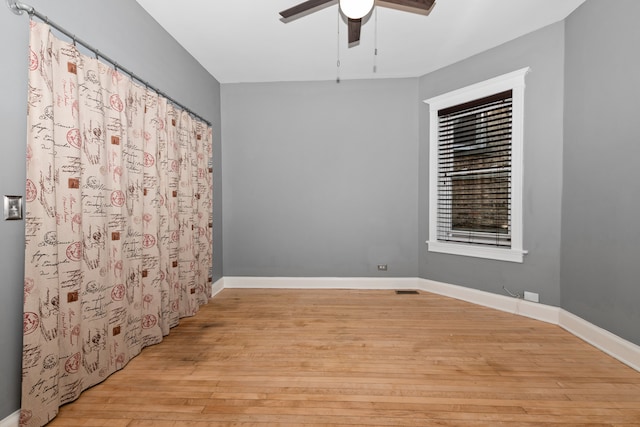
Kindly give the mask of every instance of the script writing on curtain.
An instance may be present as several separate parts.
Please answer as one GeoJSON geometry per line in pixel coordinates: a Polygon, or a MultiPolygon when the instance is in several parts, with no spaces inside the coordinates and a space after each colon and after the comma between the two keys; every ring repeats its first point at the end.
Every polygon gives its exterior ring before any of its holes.
{"type": "Polygon", "coordinates": [[[43,426],[57,414],[59,406],[77,398],[84,389],[96,384],[123,366],[146,346],[160,342],[181,317],[194,315],[211,294],[212,236],[212,128],[171,104],[163,97],[94,58],[80,54],[73,44],[54,38],[47,24],[31,22],[29,71],[26,192],[23,375],[21,426],[43,426]]]}

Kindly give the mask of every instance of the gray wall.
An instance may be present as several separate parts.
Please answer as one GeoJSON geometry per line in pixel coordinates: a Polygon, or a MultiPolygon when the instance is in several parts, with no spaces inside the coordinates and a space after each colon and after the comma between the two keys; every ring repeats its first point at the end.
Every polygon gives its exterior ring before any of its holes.
{"type": "MultiPolygon", "coordinates": [[[[216,279],[222,276],[220,132],[220,85],[135,2],[130,0],[90,1],[82,0],[28,0],[29,4],[131,70],[201,115],[213,122],[215,143],[214,163],[216,184],[214,230],[216,234],[214,249],[216,279]]],[[[0,158],[0,195],[24,195],[25,177],[26,94],[28,31],[28,16],[14,16],[3,2],[0,8],[0,40],[3,54],[0,83],[0,92],[3,96],[0,105],[0,126],[2,130],[2,154],[0,158]]],[[[24,223],[20,221],[0,221],[0,240],[3,244],[0,259],[1,282],[0,287],[0,398],[0,420],[19,409],[22,335],[22,315],[24,247],[24,223]]]]}
{"type": "Polygon", "coordinates": [[[561,274],[562,306],[573,313],[640,346],[640,107],[640,56],[638,52],[640,44],[640,3],[636,0],[589,0],[566,20],[566,52],[565,122],[561,274]]]}
{"type": "Polygon", "coordinates": [[[223,135],[223,193],[224,276],[417,277],[417,140],[418,124],[416,100],[417,79],[374,80],[311,82],[222,85],[223,135]],[[377,272],[376,264],[389,264],[388,273],[377,272]]]}
{"type": "Polygon", "coordinates": [[[525,290],[539,293],[541,303],[560,306],[560,249],[563,113],[564,53],[564,23],[560,22],[547,27],[422,77],[420,81],[419,99],[422,100],[528,66],[532,69],[526,77],[524,124],[524,230],[523,239],[524,249],[529,251],[522,264],[429,252],[425,243],[428,238],[429,182],[428,107],[425,103],[420,106],[420,178],[419,205],[420,277],[473,288],[494,293],[505,294],[502,287],[521,293],[525,290]]]}

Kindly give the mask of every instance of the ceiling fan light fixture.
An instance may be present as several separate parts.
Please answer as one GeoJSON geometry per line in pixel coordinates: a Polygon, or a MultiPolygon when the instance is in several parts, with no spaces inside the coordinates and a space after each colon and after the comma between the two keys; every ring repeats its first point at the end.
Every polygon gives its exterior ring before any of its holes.
{"type": "Polygon", "coordinates": [[[374,0],[339,0],[340,8],[344,15],[351,19],[360,19],[367,15],[372,9],[374,5],[374,0]]]}

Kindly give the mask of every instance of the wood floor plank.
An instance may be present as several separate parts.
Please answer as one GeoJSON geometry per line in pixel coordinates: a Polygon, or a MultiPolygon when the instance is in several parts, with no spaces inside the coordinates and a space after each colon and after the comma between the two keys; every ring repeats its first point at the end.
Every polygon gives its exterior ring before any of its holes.
{"type": "Polygon", "coordinates": [[[426,426],[640,426],[640,374],[556,326],[437,295],[422,292],[417,295],[397,295],[392,291],[237,289],[225,289],[193,318],[184,319],[162,343],[145,349],[122,370],[86,392],[78,400],[63,407],[51,426],[177,427],[244,426],[426,426]]]}

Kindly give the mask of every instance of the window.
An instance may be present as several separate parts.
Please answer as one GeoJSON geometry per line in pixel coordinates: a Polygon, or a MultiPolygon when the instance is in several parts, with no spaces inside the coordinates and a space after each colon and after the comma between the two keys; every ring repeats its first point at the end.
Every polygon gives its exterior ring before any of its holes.
{"type": "Polygon", "coordinates": [[[524,79],[528,67],[499,77],[426,100],[430,110],[430,183],[429,238],[428,243],[430,251],[517,262],[522,262],[524,252],[522,248],[522,168],[524,79]]]}

